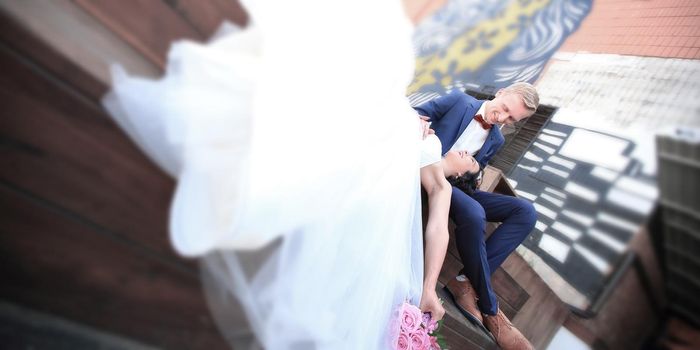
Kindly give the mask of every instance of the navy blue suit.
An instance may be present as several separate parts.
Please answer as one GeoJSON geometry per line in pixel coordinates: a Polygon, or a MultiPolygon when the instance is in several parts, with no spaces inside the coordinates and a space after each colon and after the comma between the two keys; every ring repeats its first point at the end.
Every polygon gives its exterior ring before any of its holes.
{"type": "MultiPolygon", "coordinates": [[[[491,193],[477,190],[471,197],[453,186],[451,200],[450,217],[456,225],[455,235],[457,247],[464,267],[461,272],[468,277],[479,298],[478,305],[483,313],[495,315],[498,309],[496,296],[491,286],[490,276],[529,234],[535,225],[537,216],[533,206],[530,202],[514,197],[491,193]],[[486,241],[485,230],[486,222],[502,222],[486,241]]],[[[419,114],[430,117],[432,122],[431,126],[442,143],[442,154],[447,153],[467,127],[484,102],[476,99],[460,91],[455,91],[415,107],[419,114]]],[[[483,169],[504,144],[504,138],[498,127],[493,127],[475,158],[483,169]]]]}

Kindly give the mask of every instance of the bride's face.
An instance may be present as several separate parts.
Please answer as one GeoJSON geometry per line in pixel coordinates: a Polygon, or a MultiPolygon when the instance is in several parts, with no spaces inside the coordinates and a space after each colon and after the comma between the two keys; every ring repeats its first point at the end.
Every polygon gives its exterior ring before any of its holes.
{"type": "Polygon", "coordinates": [[[479,171],[479,165],[477,161],[470,155],[466,152],[462,151],[449,151],[445,156],[445,160],[448,162],[455,173],[446,175],[451,176],[460,176],[466,173],[475,173],[479,171]]]}

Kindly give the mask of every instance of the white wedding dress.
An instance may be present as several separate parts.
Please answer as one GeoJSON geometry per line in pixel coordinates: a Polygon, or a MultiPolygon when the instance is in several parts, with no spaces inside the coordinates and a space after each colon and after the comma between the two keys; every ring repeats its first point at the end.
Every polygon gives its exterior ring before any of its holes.
{"type": "Polygon", "coordinates": [[[169,233],[172,245],[184,256],[201,258],[203,282],[209,306],[223,335],[238,349],[385,349],[392,340],[388,328],[394,308],[406,299],[419,304],[423,274],[423,256],[420,217],[419,174],[420,142],[417,117],[404,95],[413,73],[412,29],[399,3],[360,0],[341,3],[322,1],[243,1],[252,21],[246,29],[224,28],[207,44],[179,40],[170,48],[165,76],[157,80],[132,77],[117,65],[113,70],[113,88],[102,101],[114,119],[150,158],[178,181],[170,211],[169,233]]]}

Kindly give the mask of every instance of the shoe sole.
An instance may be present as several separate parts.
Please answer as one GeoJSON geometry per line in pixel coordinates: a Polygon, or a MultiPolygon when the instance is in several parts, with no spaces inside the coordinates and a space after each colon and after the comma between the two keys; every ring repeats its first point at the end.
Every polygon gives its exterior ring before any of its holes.
{"type": "Polygon", "coordinates": [[[443,289],[449,297],[453,303],[463,316],[464,316],[474,325],[478,327],[487,334],[491,335],[490,331],[484,326],[482,322],[478,320],[475,316],[466,310],[457,303],[455,296],[451,292],[445,285],[443,289]]]}

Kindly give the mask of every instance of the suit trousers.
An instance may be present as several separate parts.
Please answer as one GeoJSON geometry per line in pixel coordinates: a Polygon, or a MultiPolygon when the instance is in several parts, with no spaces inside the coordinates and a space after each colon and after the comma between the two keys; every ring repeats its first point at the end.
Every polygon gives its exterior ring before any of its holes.
{"type": "Polygon", "coordinates": [[[496,315],[498,308],[498,303],[491,285],[491,275],[530,233],[534,227],[537,219],[537,215],[532,203],[519,198],[476,190],[472,197],[455,187],[453,187],[450,211],[450,217],[456,225],[455,234],[457,248],[463,264],[462,274],[468,277],[479,298],[478,305],[483,314],[496,315]],[[485,228],[487,222],[502,222],[499,226],[486,241],[485,237],[485,228]]]}

